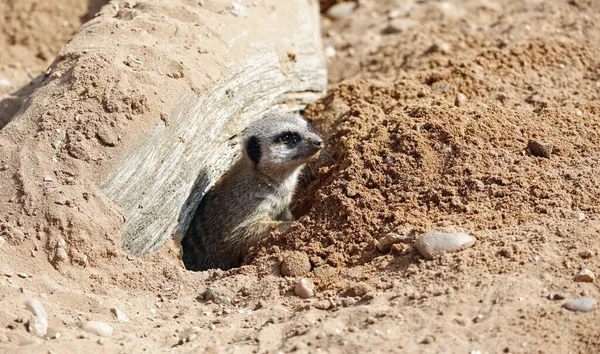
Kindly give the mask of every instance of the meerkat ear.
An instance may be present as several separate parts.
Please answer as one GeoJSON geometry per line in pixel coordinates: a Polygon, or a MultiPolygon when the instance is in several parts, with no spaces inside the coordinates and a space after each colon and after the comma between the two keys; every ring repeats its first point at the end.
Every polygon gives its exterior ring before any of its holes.
{"type": "Polygon", "coordinates": [[[245,144],[246,151],[249,157],[253,162],[258,163],[260,159],[262,154],[260,145],[259,140],[256,136],[252,136],[247,139],[247,140],[245,144]]]}

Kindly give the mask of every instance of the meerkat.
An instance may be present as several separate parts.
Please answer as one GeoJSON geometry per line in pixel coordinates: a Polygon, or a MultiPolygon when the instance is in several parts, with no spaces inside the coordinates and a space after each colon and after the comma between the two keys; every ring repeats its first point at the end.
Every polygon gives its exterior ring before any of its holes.
{"type": "Polygon", "coordinates": [[[181,243],[183,250],[183,261],[187,269],[197,271],[218,268],[225,270],[240,266],[248,249],[269,234],[270,230],[289,224],[293,218],[289,208],[301,171],[306,163],[317,158],[324,145],[323,139],[318,136],[301,116],[290,114],[265,117],[249,127],[244,135],[242,156],[230,169],[203,197],[186,234],[181,243]]]}

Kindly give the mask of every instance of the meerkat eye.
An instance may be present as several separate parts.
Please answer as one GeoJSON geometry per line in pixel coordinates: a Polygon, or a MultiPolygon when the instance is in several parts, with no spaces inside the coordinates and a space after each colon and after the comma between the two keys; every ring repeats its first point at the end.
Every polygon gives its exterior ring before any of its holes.
{"type": "Polygon", "coordinates": [[[298,143],[301,139],[300,135],[296,133],[290,132],[285,132],[277,137],[276,140],[277,142],[285,144],[291,144],[293,145],[298,143]]]}

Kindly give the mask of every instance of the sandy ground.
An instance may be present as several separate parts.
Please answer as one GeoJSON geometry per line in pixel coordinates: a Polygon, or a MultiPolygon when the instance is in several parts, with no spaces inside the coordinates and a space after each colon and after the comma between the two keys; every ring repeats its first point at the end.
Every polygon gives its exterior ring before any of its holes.
{"type": "MultiPolygon", "coordinates": [[[[59,224],[66,240],[30,225],[19,209],[9,210],[0,227],[4,242],[0,251],[0,348],[6,352],[264,352],[301,352],[594,353],[600,351],[598,308],[587,313],[564,310],[564,301],[582,297],[600,300],[598,281],[576,281],[576,275],[584,269],[600,274],[600,115],[600,6],[594,1],[361,1],[356,9],[334,19],[322,16],[331,83],[328,95],[308,108],[305,114],[328,141],[328,155],[307,170],[294,211],[300,222],[282,234],[277,234],[254,249],[241,269],[192,273],[184,270],[174,241],[154,255],[135,260],[108,246],[119,244],[113,235],[91,241],[85,231],[59,224]],[[473,247],[427,260],[414,248],[415,237],[431,229],[467,232],[477,239],[473,247]],[[281,276],[281,261],[291,257],[309,260],[311,270],[303,275],[315,283],[316,296],[305,300],[293,295],[299,276],[281,276]],[[37,298],[48,312],[48,333],[41,339],[28,331],[33,315],[24,303],[37,298]],[[107,338],[80,329],[80,324],[88,320],[107,322],[114,330],[107,338]],[[375,243],[391,231],[405,237],[387,253],[377,251],[375,243]],[[550,157],[533,156],[528,145],[532,142],[553,142],[550,157]],[[127,315],[127,323],[116,319],[115,307],[127,315]]],[[[1,2],[3,18],[2,46],[11,49],[0,57],[0,80],[7,80],[0,103],[15,107],[31,85],[26,82],[42,74],[54,54],[87,15],[88,2],[37,1],[13,2],[24,8],[11,8],[12,1],[1,2]],[[54,36],[40,35],[59,23],[54,36]]],[[[1,114],[12,116],[14,108],[1,114]]]]}

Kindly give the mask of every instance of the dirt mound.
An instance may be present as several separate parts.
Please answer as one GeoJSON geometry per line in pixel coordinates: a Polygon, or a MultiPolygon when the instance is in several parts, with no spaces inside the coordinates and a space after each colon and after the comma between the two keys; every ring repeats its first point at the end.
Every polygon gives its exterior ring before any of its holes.
{"type": "MultiPolygon", "coordinates": [[[[373,241],[389,232],[410,228],[420,232],[433,228],[453,226],[472,232],[488,243],[481,231],[503,229],[553,219],[573,219],[578,213],[593,214],[600,212],[600,180],[593,174],[600,161],[600,104],[592,99],[597,95],[596,78],[572,80],[582,72],[594,70],[600,49],[587,43],[534,42],[500,50],[486,51],[472,61],[460,62],[448,69],[422,71],[398,80],[392,84],[363,81],[342,84],[333,89],[328,96],[305,112],[317,129],[326,134],[331,155],[337,162],[321,168],[295,208],[298,215],[308,211],[301,224],[274,242],[278,249],[303,250],[309,254],[315,267],[325,263],[336,266],[357,265],[377,257],[373,241]],[[530,141],[550,141],[553,145],[552,156],[548,158],[533,156],[528,146],[530,141]],[[556,70],[560,70],[564,81],[559,90],[549,90],[545,84],[556,70]],[[496,85],[502,81],[511,83],[510,98],[505,93],[506,87],[496,85]],[[485,79],[478,79],[477,72],[485,72],[485,79]],[[558,62],[566,63],[564,69],[557,69],[558,62]]],[[[266,246],[261,252],[271,254],[274,248],[266,246]]]]}

